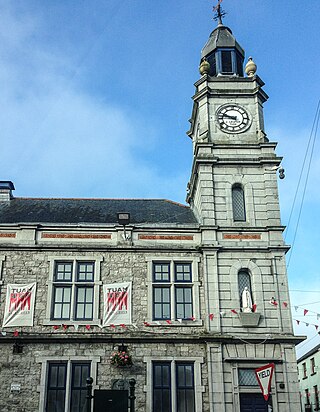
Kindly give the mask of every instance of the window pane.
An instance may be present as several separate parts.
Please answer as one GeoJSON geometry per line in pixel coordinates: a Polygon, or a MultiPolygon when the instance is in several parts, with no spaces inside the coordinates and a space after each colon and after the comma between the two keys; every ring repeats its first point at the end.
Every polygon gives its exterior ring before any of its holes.
{"type": "Polygon", "coordinates": [[[176,313],[175,315],[177,319],[189,319],[193,317],[192,291],[192,288],[188,287],[182,287],[180,286],[175,288],[176,304],[176,313]]]}
{"type": "Polygon", "coordinates": [[[232,56],[231,51],[221,51],[222,70],[223,73],[233,73],[232,64],[232,56]]]}
{"type": "Polygon", "coordinates": [[[257,386],[259,385],[255,374],[254,369],[238,369],[238,375],[239,385],[242,386],[257,386]]]}
{"type": "Polygon", "coordinates": [[[71,399],[70,412],[82,412],[84,409],[86,401],[85,395],[86,393],[86,380],[90,375],[90,363],[72,363],[71,390],[71,399]]]}
{"type": "Polygon", "coordinates": [[[76,305],[76,314],[75,318],[78,319],[84,319],[91,320],[93,315],[93,288],[89,287],[78,287],[76,291],[76,300],[77,298],[76,305]]]}
{"type": "Polygon", "coordinates": [[[171,366],[170,362],[165,362],[161,363],[153,363],[153,412],[171,412],[171,381],[170,370],[171,366]]]}
{"type": "Polygon", "coordinates": [[[244,196],[244,192],[241,186],[240,185],[236,185],[232,187],[232,197],[233,213],[233,217],[234,221],[246,221],[245,203],[244,196]]]}
{"type": "Polygon", "coordinates": [[[58,364],[54,363],[49,363],[48,372],[47,398],[46,412],[64,412],[65,410],[66,376],[67,368],[67,364],[65,363],[58,364]]]}
{"type": "Polygon", "coordinates": [[[159,282],[166,282],[170,281],[170,264],[168,263],[153,263],[153,280],[159,282]]]}
{"type": "Polygon", "coordinates": [[[70,318],[71,296],[71,287],[59,287],[55,286],[53,290],[53,319],[68,319],[70,318]]]}
{"type": "Polygon", "coordinates": [[[54,280],[57,281],[71,281],[72,279],[72,262],[55,262],[54,280]]]}
{"type": "Polygon", "coordinates": [[[189,363],[176,363],[177,387],[177,410],[180,412],[195,412],[194,389],[194,365],[189,363]]]}
{"type": "Polygon", "coordinates": [[[78,262],[77,269],[77,281],[94,281],[94,262],[78,262]]]}
{"type": "Polygon", "coordinates": [[[158,287],[153,289],[153,313],[154,319],[169,319],[171,318],[170,309],[170,289],[169,287],[163,288],[165,287],[158,287]]]}
{"type": "Polygon", "coordinates": [[[192,281],[191,268],[191,264],[189,263],[175,263],[175,280],[178,282],[190,282],[192,281]]]}

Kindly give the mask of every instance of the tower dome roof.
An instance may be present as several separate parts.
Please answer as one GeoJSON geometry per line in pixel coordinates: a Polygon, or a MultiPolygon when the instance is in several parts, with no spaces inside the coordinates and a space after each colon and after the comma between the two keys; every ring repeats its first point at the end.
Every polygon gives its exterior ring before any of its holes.
{"type": "Polygon", "coordinates": [[[231,29],[227,27],[220,23],[212,32],[207,42],[202,50],[201,57],[205,57],[209,55],[214,51],[219,48],[235,48],[243,57],[245,54],[245,52],[236,40],[232,33],[231,29]]]}

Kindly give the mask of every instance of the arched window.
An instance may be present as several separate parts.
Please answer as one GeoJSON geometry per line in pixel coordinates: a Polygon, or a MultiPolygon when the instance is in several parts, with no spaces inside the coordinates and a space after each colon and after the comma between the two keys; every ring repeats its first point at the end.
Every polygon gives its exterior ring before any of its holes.
{"type": "Polygon", "coordinates": [[[239,184],[235,184],[232,188],[232,196],[233,216],[233,220],[236,221],[242,222],[246,221],[245,201],[244,196],[244,191],[241,185],[239,184]]]}
{"type": "Polygon", "coordinates": [[[238,278],[239,294],[240,306],[242,309],[242,295],[245,288],[246,287],[247,287],[253,301],[251,282],[251,277],[247,269],[241,269],[238,273],[238,278]]]}

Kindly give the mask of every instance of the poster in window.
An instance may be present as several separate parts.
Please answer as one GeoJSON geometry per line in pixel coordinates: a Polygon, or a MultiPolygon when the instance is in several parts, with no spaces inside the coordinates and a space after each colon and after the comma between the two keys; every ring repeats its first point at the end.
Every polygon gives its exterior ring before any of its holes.
{"type": "Polygon", "coordinates": [[[131,282],[126,282],[122,283],[107,284],[103,286],[104,302],[104,307],[103,322],[102,326],[119,325],[128,325],[132,323],[131,318],[131,306],[132,284],[131,282]]]}
{"type": "Polygon", "coordinates": [[[34,308],[35,302],[36,286],[36,282],[29,284],[8,284],[7,287],[5,310],[3,322],[3,327],[31,326],[33,326],[34,308]]]}

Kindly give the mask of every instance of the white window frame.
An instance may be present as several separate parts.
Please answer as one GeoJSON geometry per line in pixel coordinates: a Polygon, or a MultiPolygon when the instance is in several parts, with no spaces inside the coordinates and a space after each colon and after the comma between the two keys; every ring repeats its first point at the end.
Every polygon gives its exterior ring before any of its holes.
{"type": "MultiPolygon", "coordinates": [[[[103,283],[100,279],[102,256],[53,256],[49,258],[49,278],[47,282],[48,289],[47,300],[46,317],[43,322],[43,325],[55,325],[59,324],[72,325],[76,324],[81,325],[85,324],[94,325],[100,325],[101,321],[99,317],[99,305],[100,287],[103,283]],[[77,266],[77,262],[94,262],[94,269],[93,294],[94,299],[93,304],[93,320],[76,320],[72,319],[72,315],[69,320],[55,319],[51,319],[52,311],[52,300],[54,297],[54,277],[55,263],[57,262],[72,262],[73,266],[73,276],[75,275],[75,271],[77,266]]],[[[71,302],[72,308],[74,307],[75,300],[74,292],[72,293],[71,302]]],[[[73,314],[73,309],[72,310],[71,314],[73,314]]]]}
{"type": "Polygon", "coordinates": [[[198,412],[202,412],[202,406],[203,402],[202,395],[205,391],[205,387],[201,383],[201,366],[204,362],[204,357],[189,357],[185,358],[176,356],[160,356],[156,358],[149,356],[145,356],[142,361],[146,363],[147,371],[146,375],[147,379],[147,383],[144,387],[144,392],[146,392],[146,412],[156,412],[152,410],[153,378],[153,371],[152,367],[154,362],[171,362],[171,400],[172,412],[176,412],[177,405],[176,398],[177,393],[176,382],[176,363],[183,362],[194,363],[194,381],[195,403],[195,410],[198,412]]]}
{"type": "Polygon", "coordinates": [[[40,357],[36,358],[36,363],[41,363],[41,372],[40,385],[37,386],[37,390],[40,394],[39,408],[39,412],[45,412],[46,404],[47,384],[48,380],[49,364],[51,362],[67,362],[67,370],[66,389],[65,408],[65,412],[68,412],[69,408],[71,392],[71,372],[72,362],[85,362],[91,364],[90,369],[90,373],[93,380],[93,389],[99,389],[99,385],[96,385],[97,377],[97,364],[101,362],[100,356],[97,356],[89,358],[86,356],[49,356],[45,357],[40,357]]]}
{"type": "Polygon", "coordinates": [[[151,256],[146,259],[148,268],[147,291],[148,289],[148,308],[146,321],[153,326],[158,326],[169,325],[165,320],[153,320],[153,286],[170,285],[171,309],[171,316],[169,320],[171,321],[171,326],[202,326],[203,322],[200,318],[200,285],[198,268],[200,260],[200,258],[191,256],[181,257],[175,257],[166,255],[162,256],[151,256]],[[175,319],[175,309],[176,305],[175,298],[175,290],[174,285],[179,285],[184,286],[188,286],[192,289],[193,315],[195,319],[194,321],[190,320],[182,320],[181,322],[175,319]],[[192,278],[192,282],[174,282],[174,263],[191,263],[192,278]],[[153,282],[153,264],[158,262],[170,264],[170,282],[153,282]]]}

